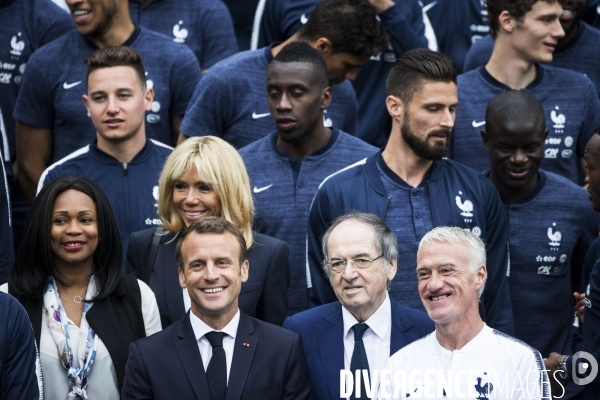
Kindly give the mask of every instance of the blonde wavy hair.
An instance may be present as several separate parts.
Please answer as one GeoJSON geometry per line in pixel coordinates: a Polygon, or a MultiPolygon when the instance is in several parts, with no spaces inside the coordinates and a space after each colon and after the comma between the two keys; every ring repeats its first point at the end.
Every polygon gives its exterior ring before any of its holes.
{"type": "Polygon", "coordinates": [[[159,179],[159,189],[158,214],[166,231],[179,232],[185,228],[185,222],[178,212],[173,201],[174,188],[177,181],[188,174],[195,168],[200,179],[216,194],[220,207],[220,216],[233,224],[241,230],[249,248],[253,242],[252,227],[254,216],[254,209],[249,178],[243,160],[235,149],[229,144],[220,138],[211,136],[191,137],[176,147],[167,159],[159,179]]]}

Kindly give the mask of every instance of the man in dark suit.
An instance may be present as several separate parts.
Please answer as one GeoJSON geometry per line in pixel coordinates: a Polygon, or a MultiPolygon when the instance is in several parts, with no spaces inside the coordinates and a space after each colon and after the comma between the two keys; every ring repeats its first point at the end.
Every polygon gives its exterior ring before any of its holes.
{"type": "Polygon", "coordinates": [[[131,344],[121,399],[200,399],[223,400],[254,399],[312,399],[310,382],[301,340],[298,335],[278,327],[247,316],[238,309],[238,297],[242,283],[248,279],[247,249],[242,233],[230,223],[218,217],[208,217],[193,223],[182,232],[176,250],[181,288],[187,288],[191,299],[191,311],[183,318],[159,333],[131,344]]]}
{"type": "MultiPolygon", "coordinates": [[[[404,346],[434,331],[434,325],[425,313],[403,306],[388,295],[387,290],[396,273],[397,266],[398,248],[396,236],[380,218],[372,214],[353,212],[338,217],[325,233],[322,240],[325,259],[324,269],[339,301],[314,308],[287,318],[282,326],[297,333],[302,337],[315,399],[339,399],[342,387],[340,370],[350,370],[354,376],[357,369],[369,370],[371,374],[368,385],[363,378],[359,384],[346,377],[346,392],[352,387],[359,389],[363,398],[374,398],[374,370],[383,370],[389,357],[404,346]]],[[[360,398],[356,390],[352,390],[351,399],[360,398]]]]}

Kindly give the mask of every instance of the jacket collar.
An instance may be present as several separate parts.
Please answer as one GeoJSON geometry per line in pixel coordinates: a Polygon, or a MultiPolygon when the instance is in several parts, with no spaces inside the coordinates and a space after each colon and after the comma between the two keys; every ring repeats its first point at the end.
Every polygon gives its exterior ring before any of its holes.
{"type": "MultiPolygon", "coordinates": [[[[104,164],[113,165],[122,165],[122,163],[111,155],[101,150],[97,145],[97,140],[93,140],[95,141],[90,145],[90,149],[89,153],[92,158],[97,161],[104,164]]],[[[149,158],[152,153],[154,146],[149,139],[146,139],[145,145],[134,157],[128,164],[139,164],[143,162],[149,158]]]]}
{"type": "MultiPolygon", "coordinates": [[[[365,164],[365,170],[367,179],[374,190],[380,195],[384,197],[388,197],[379,172],[377,168],[377,158],[381,157],[382,151],[386,148],[384,147],[379,152],[368,157],[365,164]]],[[[443,161],[434,161],[430,171],[428,182],[436,180],[441,176],[445,168],[445,163],[443,161]]]]}

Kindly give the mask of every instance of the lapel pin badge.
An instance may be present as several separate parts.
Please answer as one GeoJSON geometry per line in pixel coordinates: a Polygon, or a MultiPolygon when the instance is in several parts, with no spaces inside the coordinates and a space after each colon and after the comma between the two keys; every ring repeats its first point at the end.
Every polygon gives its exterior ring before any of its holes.
{"type": "Polygon", "coordinates": [[[245,347],[250,347],[249,343],[244,342],[243,345],[245,347]]]}

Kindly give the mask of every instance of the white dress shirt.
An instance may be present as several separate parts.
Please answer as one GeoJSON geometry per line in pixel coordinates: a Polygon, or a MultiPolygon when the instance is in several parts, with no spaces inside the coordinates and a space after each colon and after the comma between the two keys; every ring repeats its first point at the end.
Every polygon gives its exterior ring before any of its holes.
{"type": "MultiPolygon", "coordinates": [[[[388,295],[386,292],[386,298],[380,306],[365,322],[369,327],[365,332],[363,336],[363,341],[367,356],[370,371],[384,369],[390,356],[391,330],[391,303],[388,295]]],[[[344,368],[349,371],[353,350],[354,352],[354,332],[351,328],[356,324],[359,323],[353,315],[346,309],[342,305],[342,311],[344,334],[344,368]]]]}
{"type": "MultiPolygon", "coordinates": [[[[57,347],[48,325],[48,313],[43,307],[39,349],[43,378],[43,386],[46,399],[66,399],[69,389],[69,380],[67,376],[67,370],[63,367],[59,358],[57,347]]],[[[96,356],[88,378],[87,392],[90,399],[97,400],[114,400],[120,397],[117,378],[113,363],[107,348],[99,337],[96,356]]],[[[161,330],[160,316],[156,300],[153,291],[143,282],[138,280],[141,296],[141,303],[146,335],[149,336],[161,330]]],[[[88,330],[83,331],[68,318],[68,329],[71,348],[73,352],[73,366],[79,369],[79,348],[78,344],[80,340],[87,340],[88,330]]],[[[3,284],[0,288],[1,292],[8,292],[8,284],[3,284]]],[[[86,299],[90,299],[95,290],[89,290],[86,299]]]]}
{"type": "MultiPolygon", "coordinates": [[[[205,372],[208,367],[212,354],[212,347],[205,334],[216,330],[209,326],[191,312],[189,314],[192,327],[195,335],[202,360],[205,372]]],[[[235,340],[237,333],[240,317],[240,312],[238,308],[237,312],[231,321],[221,330],[216,332],[222,332],[227,334],[223,338],[223,347],[226,355],[227,375],[227,383],[229,378],[234,349],[235,340]]]]}

